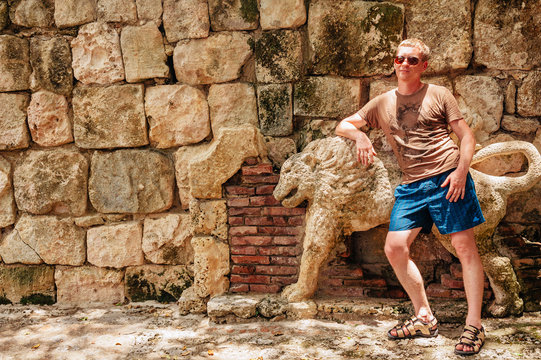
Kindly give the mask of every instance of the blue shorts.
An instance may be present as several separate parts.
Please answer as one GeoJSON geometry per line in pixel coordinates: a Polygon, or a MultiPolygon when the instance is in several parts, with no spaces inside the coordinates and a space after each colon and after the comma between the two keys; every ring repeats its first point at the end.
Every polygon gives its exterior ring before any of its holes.
{"type": "Polygon", "coordinates": [[[468,172],[464,198],[452,203],[446,197],[449,187],[441,187],[447,176],[456,169],[452,169],[440,174],[408,184],[399,185],[394,192],[395,200],[391,215],[389,231],[401,231],[422,227],[421,232],[429,234],[434,223],[442,235],[463,231],[477,226],[485,221],[477,197],[474,184],[470,174],[468,172]]]}

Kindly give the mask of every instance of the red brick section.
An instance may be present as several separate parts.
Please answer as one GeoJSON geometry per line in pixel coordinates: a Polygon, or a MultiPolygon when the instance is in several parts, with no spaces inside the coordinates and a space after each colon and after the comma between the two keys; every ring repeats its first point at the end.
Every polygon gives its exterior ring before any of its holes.
{"type": "Polygon", "coordinates": [[[227,201],[229,222],[229,239],[231,250],[231,280],[230,293],[244,292],[277,293],[286,285],[296,282],[302,249],[302,237],[304,229],[305,208],[295,208],[291,209],[283,207],[272,195],[279,178],[270,164],[258,164],[255,159],[248,159],[242,167],[240,173],[233,177],[225,186],[225,192],[227,201]]]}

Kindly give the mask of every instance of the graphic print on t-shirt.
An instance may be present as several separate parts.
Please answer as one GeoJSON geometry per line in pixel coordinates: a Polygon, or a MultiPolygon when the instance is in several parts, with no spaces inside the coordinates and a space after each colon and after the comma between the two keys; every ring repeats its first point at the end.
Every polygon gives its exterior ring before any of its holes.
{"type": "Polygon", "coordinates": [[[417,163],[422,161],[419,155],[423,153],[410,145],[411,133],[418,128],[421,122],[421,102],[414,102],[412,103],[398,103],[396,109],[396,113],[392,114],[388,113],[390,130],[398,146],[397,147],[399,154],[407,163],[417,163]]]}
{"type": "Polygon", "coordinates": [[[415,103],[409,104],[400,104],[398,107],[396,112],[397,128],[398,131],[395,134],[401,138],[405,144],[409,144],[409,132],[417,128],[421,109],[421,104],[415,103]]]}

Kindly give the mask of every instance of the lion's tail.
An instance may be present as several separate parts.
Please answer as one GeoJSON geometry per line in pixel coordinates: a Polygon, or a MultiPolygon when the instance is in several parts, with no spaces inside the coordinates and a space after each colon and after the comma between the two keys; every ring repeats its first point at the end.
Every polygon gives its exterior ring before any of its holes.
{"type": "Polygon", "coordinates": [[[510,142],[495,143],[487,146],[478,151],[474,156],[472,160],[472,165],[480,162],[492,156],[499,155],[506,155],[519,152],[525,155],[528,161],[528,171],[523,175],[518,177],[498,176],[492,176],[484,173],[478,172],[478,176],[486,177],[490,183],[498,187],[500,191],[506,192],[509,194],[528,190],[538,182],[541,177],[541,155],[535,146],[529,142],[521,141],[508,141],[510,142]]]}

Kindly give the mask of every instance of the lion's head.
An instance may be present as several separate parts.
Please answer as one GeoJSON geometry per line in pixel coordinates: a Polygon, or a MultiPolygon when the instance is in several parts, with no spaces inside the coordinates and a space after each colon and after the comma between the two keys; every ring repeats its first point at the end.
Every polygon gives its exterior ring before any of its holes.
{"type": "Polygon", "coordinates": [[[290,157],[282,166],[279,182],[274,191],[274,197],[287,207],[295,207],[307,199],[310,207],[313,203],[325,208],[338,210],[343,213],[362,211],[371,207],[375,208],[381,205],[387,208],[392,199],[392,194],[387,172],[381,161],[376,157],[374,163],[367,168],[362,166],[356,159],[354,142],[341,137],[331,137],[313,141],[301,152],[290,157]]]}

